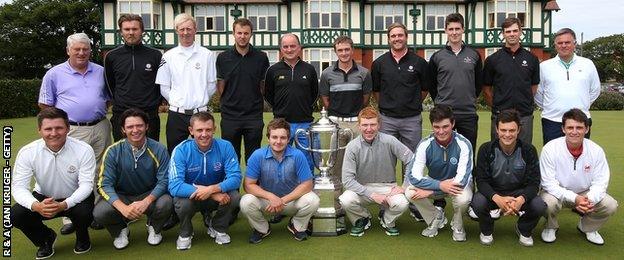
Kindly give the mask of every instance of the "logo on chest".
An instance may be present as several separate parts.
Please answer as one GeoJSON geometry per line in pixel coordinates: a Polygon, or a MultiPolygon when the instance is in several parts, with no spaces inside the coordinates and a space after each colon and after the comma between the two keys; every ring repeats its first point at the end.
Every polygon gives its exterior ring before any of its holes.
{"type": "Polygon", "coordinates": [[[584,165],[583,169],[584,173],[588,174],[591,173],[592,168],[591,165],[587,164],[585,165],[584,165]]]}
{"type": "Polygon", "coordinates": [[[409,72],[414,72],[414,67],[411,65],[410,65],[407,70],[409,72]]]}
{"type": "Polygon", "coordinates": [[[458,159],[455,157],[451,157],[449,161],[452,165],[456,165],[458,163],[458,159]]]}
{"type": "Polygon", "coordinates": [[[148,62],[145,66],[145,71],[152,71],[153,69],[152,70],[152,65],[149,63],[148,62]]]}
{"type": "Polygon", "coordinates": [[[195,69],[199,70],[200,68],[201,70],[201,65],[198,61],[195,65],[195,69]]]}
{"type": "Polygon", "coordinates": [[[219,171],[222,170],[223,166],[221,162],[215,162],[213,166],[213,170],[215,171],[219,171]]]}
{"type": "Polygon", "coordinates": [[[77,172],[78,170],[76,166],[72,165],[71,164],[68,168],[67,172],[70,174],[78,173],[77,172]]]}
{"type": "Polygon", "coordinates": [[[475,63],[475,60],[470,57],[465,57],[463,60],[464,63],[473,64],[475,63]]]}
{"type": "Polygon", "coordinates": [[[528,62],[525,60],[523,60],[521,66],[526,67],[528,67],[528,62]]]}

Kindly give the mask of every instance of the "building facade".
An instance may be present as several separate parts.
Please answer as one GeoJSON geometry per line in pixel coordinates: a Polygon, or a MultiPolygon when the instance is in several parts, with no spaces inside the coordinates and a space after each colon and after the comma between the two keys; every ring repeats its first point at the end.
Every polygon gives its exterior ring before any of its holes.
{"type": "Polygon", "coordinates": [[[294,33],[300,36],[302,44],[302,58],[314,65],[319,73],[332,62],[336,60],[332,47],[333,40],[339,35],[347,34],[354,40],[355,60],[369,68],[375,58],[387,51],[387,27],[394,22],[400,22],[408,26],[408,45],[426,60],[438,49],[444,46],[447,40],[444,31],[445,15],[459,11],[466,19],[464,40],[479,51],[484,58],[493,53],[504,44],[500,25],[506,17],[517,17],[525,23],[522,44],[541,59],[548,59],[552,50],[552,29],[551,12],[558,10],[555,0],[428,0],[412,1],[402,0],[386,1],[364,0],[360,1],[342,0],[244,0],[232,1],[210,0],[105,0],[98,2],[102,15],[101,28],[102,48],[105,52],[122,42],[116,21],[122,13],[134,13],[142,16],[145,24],[144,43],[163,50],[172,48],[178,45],[173,22],[175,16],[182,12],[190,13],[197,19],[198,31],[195,40],[211,50],[218,52],[234,46],[231,25],[236,18],[247,17],[254,25],[253,45],[267,52],[272,64],[279,60],[279,36],[285,33],[294,33]]]}

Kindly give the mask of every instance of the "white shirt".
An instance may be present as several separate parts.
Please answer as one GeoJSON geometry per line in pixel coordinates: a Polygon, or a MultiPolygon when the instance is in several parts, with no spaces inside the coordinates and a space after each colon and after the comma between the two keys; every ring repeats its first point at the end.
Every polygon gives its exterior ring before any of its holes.
{"type": "Polygon", "coordinates": [[[575,161],[568,149],[565,141],[565,137],[561,137],[548,142],[543,148],[540,157],[541,185],[543,190],[559,199],[573,203],[578,193],[589,191],[586,195],[594,205],[601,201],[605,196],[608,185],[610,174],[608,164],[603,149],[595,143],[588,139],[584,139],[582,153],[575,161]]]}
{"type": "Polygon", "coordinates": [[[48,197],[56,199],[65,199],[68,209],[85,200],[93,191],[93,183],[96,165],[94,151],[87,143],[68,136],[65,145],[56,153],[50,150],[45,144],[43,139],[36,140],[21,148],[17,156],[13,173],[12,187],[14,200],[24,207],[32,210],[32,204],[38,201],[32,194],[30,190],[31,177],[35,177],[35,186],[34,191],[48,197]]]}
{"type": "Polygon", "coordinates": [[[536,104],[542,109],[542,117],[555,122],[561,122],[564,113],[573,108],[577,108],[581,110],[591,119],[589,109],[592,103],[598,98],[601,89],[599,77],[596,69],[592,61],[586,58],[574,55],[569,70],[564,66],[558,56],[545,61],[540,64],[540,82],[534,99],[536,104]]]}
{"type": "Polygon", "coordinates": [[[207,105],[211,96],[216,92],[216,55],[211,51],[195,43],[193,46],[189,47],[178,46],[166,52],[162,57],[161,63],[157,73],[156,83],[160,85],[162,95],[168,102],[172,106],[185,109],[192,109],[202,107],[207,105]]]}

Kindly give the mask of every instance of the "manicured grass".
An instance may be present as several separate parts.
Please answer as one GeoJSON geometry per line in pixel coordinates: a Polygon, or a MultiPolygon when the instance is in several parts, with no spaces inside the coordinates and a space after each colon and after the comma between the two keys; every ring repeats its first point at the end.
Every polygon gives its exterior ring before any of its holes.
{"type": "MultiPolygon", "coordinates": [[[[95,258],[108,259],[119,257],[124,259],[135,258],[169,259],[179,257],[191,259],[220,258],[296,259],[307,258],[317,259],[332,258],[396,259],[408,257],[440,259],[450,257],[472,259],[497,259],[506,258],[517,259],[538,258],[575,259],[585,258],[600,259],[616,259],[624,256],[624,224],[621,211],[611,218],[601,231],[606,243],[603,247],[593,246],[574,228],[579,218],[568,210],[563,210],[559,218],[561,227],[557,234],[558,240],[552,244],[542,243],[539,237],[542,228],[543,219],[534,232],[535,247],[526,248],[518,244],[514,230],[515,218],[506,216],[497,222],[494,235],[495,243],[489,247],[480,245],[478,241],[478,223],[465,217],[465,227],[468,234],[468,241],[461,243],[452,242],[448,226],[444,228],[436,238],[424,238],[419,234],[425,226],[424,222],[416,223],[405,213],[397,222],[402,234],[397,237],[388,237],[383,233],[376,220],[363,237],[356,238],[345,235],[337,237],[313,237],[304,242],[298,242],[292,239],[286,228],[287,219],[276,225],[272,225],[272,234],[259,245],[248,244],[247,239],[250,233],[250,228],[245,218],[241,216],[230,229],[232,244],[225,246],[218,246],[209,238],[201,224],[200,217],[194,217],[195,233],[192,250],[184,251],[175,250],[175,240],[177,236],[177,227],[164,233],[164,241],[160,246],[152,247],[146,243],[145,217],[131,225],[130,246],[121,252],[112,248],[112,240],[105,230],[90,232],[92,241],[92,251],[80,258],[95,258]]],[[[624,153],[622,135],[619,131],[624,128],[623,112],[592,111],[594,125],[592,132],[592,139],[602,146],[606,151],[611,171],[611,178],[608,193],[621,202],[624,197],[624,153]]],[[[10,125],[14,127],[12,143],[13,159],[17,154],[20,147],[36,138],[36,120],[32,118],[0,120],[0,125],[10,125]]],[[[13,229],[12,238],[12,256],[21,259],[33,259],[36,249],[18,229],[13,229]]],[[[74,236],[58,236],[55,259],[78,258],[72,251],[74,243],[74,236]]],[[[489,140],[490,116],[489,112],[480,112],[478,144],[489,140]]],[[[541,150],[541,125],[538,112],[535,116],[533,143],[541,150]]],[[[60,225],[60,219],[45,222],[57,232],[60,225]]],[[[161,114],[162,128],[161,139],[164,143],[164,125],[167,115],[161,114]]],[[[423,129],[431,129],[427,119],[428,114],[423,114],[423,129]]],[[[446,209],[448,218],[452,210],[449,204],[446,209]]],[[[265,114],[265,123],[271,118],[271,114],[265,114]]],[[[370,207],[371,210],[376,217],[377,207],[370,207]]]]}

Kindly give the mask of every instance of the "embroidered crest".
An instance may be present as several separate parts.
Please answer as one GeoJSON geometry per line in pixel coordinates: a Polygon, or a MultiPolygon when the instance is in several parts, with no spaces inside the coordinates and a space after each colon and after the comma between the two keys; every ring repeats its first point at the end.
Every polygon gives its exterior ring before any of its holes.
{"type": "Polygon", "coordinates": [[[222,168],[222,163],[220,162],[216,162],[213,167],[213,170],[216,171],[220,171],[222,168]]]}
{"type": "Polygon", "coordinates": [[[468,57],[465,57],[463,61],[465,63],[471,64],[475,63],[472,58],[468,57]]]}
{"type": "Polygon", "coordinates": [[[148,62],[145,66],[145,71],[152,71],[152,65],[149,63],[148,62]]]}
{"type": "Polygon", "coordinates": [[[588,164],[586,164],[583,168],[584,172],[587,174],[589,174],[591,171],[591,166],[588,164]]]}
{"type": "Polygon", "coordinates": [[[77,172],[77,170],[76,166],[72,165],[71,164],[68,168],[68,173],[72,174],[77,172]]]}
{"type": "Polygon", "coordinates": [[[456,165],[458,163],[458,159],[454,157],[451,157],[449,161],[451,164],[456,165]]]}
{"type": "Polygon", "coordinates": [[[414,68],[411,64],[408,68],[408,72],[414,72],[414,68]]]}
{"type": "Polygon", "coordinates": [[[199,62],[195,64],[195,68],[199,70],[201,68],[201,64],[199,62]]]}
{"type": "Polygon", "coordinates": [[[523,60],[521,66],[526,67],[528,66],[528,62],[525,60],[523,60]]]}

